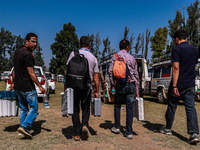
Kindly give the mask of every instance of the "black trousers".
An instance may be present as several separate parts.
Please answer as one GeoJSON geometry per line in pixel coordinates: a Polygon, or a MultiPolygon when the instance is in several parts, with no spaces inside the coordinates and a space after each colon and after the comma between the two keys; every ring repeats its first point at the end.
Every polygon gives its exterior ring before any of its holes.
{"type": "Polygon", "coordinates": [[[81,135],[81,131],[83,126],[88,126],[88,124],[90,113],[90,109],[91,93],[91,89],[88,90],[90,91],[86,90],[74,90],[74,114],[72,116],[72,120],[74,129],[74,133],[75,137],[76,135],[80,136],[81,135]],[[82,126],[80,120],[80,114],[79,116],[80,110],[80,104],[81,102],[82,116],[82,126]]]}

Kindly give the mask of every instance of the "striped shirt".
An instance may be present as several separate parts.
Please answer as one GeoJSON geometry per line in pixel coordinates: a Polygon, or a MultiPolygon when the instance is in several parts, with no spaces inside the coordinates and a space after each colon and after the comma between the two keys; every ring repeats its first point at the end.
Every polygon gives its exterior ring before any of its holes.
{"type": "MultiPolygon", "coordinates": [[[[124,59],[124,60],[127,64],[128,65],[129,73],[128,77],[127,82],[134,82],[136,87],[136,93],[139,93],[139,77],[137,67],[137,63],[134,57],[125,50],[120,50],[118,53],[119,59],[120,57],[124,59]]],[[[109,74],[110,80],[112,85],[114,85],[113,72],[113,67],[114,63],[117,59],[116,58],[114,54],[111,60],[111,63],[109,67],[109,74]]]]}

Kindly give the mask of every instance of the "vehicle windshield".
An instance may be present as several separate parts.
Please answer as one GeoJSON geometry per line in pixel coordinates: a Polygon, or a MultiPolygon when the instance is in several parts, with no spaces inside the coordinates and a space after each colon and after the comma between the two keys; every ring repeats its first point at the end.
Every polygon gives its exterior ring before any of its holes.
{"type": "Polygon", "coordinates": [[[34,68],[34,71],[37,77],[41,77],[41,75],[42,77],[41,72],[39,68],[34,68]]]}
{"type": "Polygon", "coordinates": [[[200,75],[200,63],[198,63],[195,67],[196,77],[199,77],[200,75]]]}
{"type": "Polygon", "coordinates": [[[52,74],[49,73],[45,73],[47,79],[52,79],[52,74]]]}
{"type": "Polygon", "coordinates": [[[4,76],[9,76],[9,73],[4,73],[4,76]]]}

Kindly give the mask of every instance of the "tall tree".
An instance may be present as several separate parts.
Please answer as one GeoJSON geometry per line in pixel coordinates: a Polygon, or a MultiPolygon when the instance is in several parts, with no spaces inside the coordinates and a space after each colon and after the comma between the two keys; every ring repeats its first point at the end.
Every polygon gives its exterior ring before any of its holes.
{"type": "Polygon", "coordinates": [[[91,47],[90,48],[90,52],[94,54],[95,55],[94,42],[94,35],[93,34],[91,35],[88,34],[88,38],[90,39],[90,43],[91,47]]]}
{"type": "Polygon", "coordinates": [[[57,61],[55,57],[56,56],[53,56],[49,64],[49,71],[55,74],[56,74],[56,71],[60,72],[59,71],[58,69],[57,71],[58,67],[57,69],[58,64],[57,66],[57,61]]]}
{"type": "Polygon", "coordinates": [[[141,55],[144,56],[144,43],[145,45],[144,40],[144,33],[142,33],[141,42],[141,48],[142,50],[141,55]]]}
{"type": "Polygon", "coordinates": [[[33,51],[35,63],[36,66],[41,66],[45,71],[46,69],[46,68],[44,64],[44,58],[42,57],[43,53],[42,52],[42,47],[41,49],[40,45],[39,43],[34,51],[33,51]]]}
{"type": "Polygon", "coordinates": [[[148,27],[146,30],[146,35],[145,48],[144,58],[147,59],[148,51],[148,46],[150,39],[150,31],[148,27]]]}
{"type": "Polygon", "coordinates": [[[155,59],[158,58],[164,54],[164,50],[166,49],[167,43],[168,29],[167,27],[161,28],[162,27],[158,28],[155,32],[155,34],[153,37],[152,35],[150,39],[152,46],[151,44],[151,48],[153,52],[152,58],[152,62],[155,62],[155,59]]]}
{"type": "Polygon", "coordinates": [[[129,29],[126,25],[125,27],[124,34],[124,39],[128,40],[128,37],[129,29]]]}
{"type": "Polygon", "coordinates": [[[110,43],[108,36],[105,40],[104,38],[103,41],[104,47],[102,55],[102,60],[104,60],[106,55],[109,55],[107,56],[110,57],[112,56],[109,56],[111,53],[111,45],[110,47],[111,41],[110,43]]]}
{"type": "MultiPolygon", "coordinates": [[[[185,8],[183,8],[183,15],[181,11],[182,10],[177,10],[176,13],[175,19],[173,20],[169,19],[171,20],[168,20],[169,26],[168,25],[169,30],[169,34],[172,39],[175,32],[180,29],[185,29],[185,13],[184,15],[185,8]]],[[[175,45],[173,41],[173,39],[170,44],[168,45],[167,50],[167,54],[169,51],[170,53],[172,49],[175,45]]]]}
{"type": "Polygon", "coordinates": [[[129,53],[132,54],[133,42],[135,38],[133,33],[132,35],[131,33],[131,35],[130,39],[128,36],[129,32],[129,28],[126,26],[125,25],[124,35],[124,39],[129,40],[129,53]]]}
{"type": "Polygon", "coordinates": [[[12,47],[14,44],[14,37],[10,31],[6,30],[3,28],[1,28],[0,35],[0,72],[2,72],[6,70],[10,70],[11,68],[10,69],[8,65],[9,61],[9,60],[7,56],[7,52],[10,52],[12,48],[12,47]]]}
{"type": "Polygon", "coordinates": [[[194,46],[198,46],[199,44],[200,39],[199,32],[199,28],[200,22],[199,24],[200,12],[200,8],[198,7],[199,3],[199,1],[197,0],[193,3],[191,3],[191,5],[187,7],[188,17],[187,21],[186,30],[187,30],[189,34],[188,38],[188,42],[194,45],[194,46]]]}
{"type": "Polygon", "coordinates": [[[135,54],[139,54],[138,53],[140,50],[141,46],[140,42],[141,43],[140,39],[141,41],[141,33],[140,33],[137,38],[137,41],[135,47],[135,54]]]}
{"type": "Polygon", "coordinates": [[[101,53],[100,48],[101,42],[99,34],[99,32],[98,32],[95,37],[94,42],[95,47],[94,50],[95,48],[95,53],[94,54],[98,61],[99,63],[100,61],[101,53]]]}
{"type": "Polygon", "coordinates": [[[132,54],[134,53],[132,51],[133,47],[133,42],[135,38],[133,33],[132,35],[131,33],[131,36],[129,40],[129,53],[132,54]]]}
{"type": "Polygon", "coordinates": [[[51,46],[52,53],[53,57],[51,60],[50,64],[50,68],[49,68],[52,73],[57,74],[64,74],[66,67],[66,63],[68,58],[70,54],[73,50],[77,50],[79,45],[79,41],[77,36],[75,26],[74,26],[69,22],[68,24],[64,24],[63,27],[63,29],[59,31],[60,32],[56,34],[55,41],[51,46]],[[56,65],[57,66],[52,66],[52,65],[56,65]]]}
{"type": "Polygon", "coordinates": [[[13,38],[13,44],[12,44],[10,49],[8,51],[9,56],[8,63],[8,68],[10,68],[10,70],[13,66],[13,64],[14,54],[17,49],[21,48],[24,43],[25,43],[25,39],[23,39],[20,35],[18,36],[14,35],[13,38]]]}
{"type": "MultiPolygon", "coordinates": [[[[168,19],[169,27],[169,34],[172,39],[174,34],[177,30],[178,30],[186,28],[185,27],[185,17],[181,12],[181,10],[178,10],[177,9],[175,18],[172,22],[171,18],[169,21],[168,19]]],[[[183,10],[184,12],[184,9],[183,10]]]]}

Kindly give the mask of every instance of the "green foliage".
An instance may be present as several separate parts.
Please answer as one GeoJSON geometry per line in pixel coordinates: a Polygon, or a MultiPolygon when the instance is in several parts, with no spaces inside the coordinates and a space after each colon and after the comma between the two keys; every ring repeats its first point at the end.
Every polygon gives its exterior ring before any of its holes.
{"type": "Polygon", "coordinates": [[[188,16],[187,22],[186,29],[187,30],[189,34],[188,38],[188,42],[192,44],[197,47],[199,46],[200,37],[199,36],[199,29],[200,21],[199,23],[200,13],[200,8],[198,7],[199,3],[199,1],[197,0],[193,3],[191,3],[191,5],[187,8],[188,16]]]}
{"type": "Polygon", "coordinates": [[[19,35],[20,36],[15,36],[15,34],[12,38],[13,42],[9,50],[7,51],[9,55],[8,64],[9,71],[13,66],[13,62],[14,56],[15,51],[21,47],[22,47],[23,43],[25,43],[25,39],[24,39],[19,35]]]}
{"type": "Polygon", "coordinates": [[[89,34],[88,36],[90,40],[91,47],[90,48],[90,52],[94,54],[93,55],[97,58],[98,62],[100,61],[101,53],[99,47],[101,44],[100,36],[99,35],[99,31],[96,35],[95,37],[92,33],[91,37],[89,34]]]}
{"type": "Polygon", "coordinates": [[[152,58],[152,62],[154,62],[155,59],[158,58],[164,54],[164,50],[166,49],[167,45],[167,41],[168,31],[167,27],[161,28],[162,27],[158,28],[155,32],[155,34],[153,37],[152,35],[150,39],[152,46],[151,44],[151,48],[153,52],[152,58]]]}
{"type": "Polygon", "coordinates": [[[140,50],[141,46],[140,41],[141,43],[140,39],[141,41],[141,32],[138,36],[137,41],[135,47],[135,54],[139,54],[138,53],[140,50]]]}
{"type": "Polygon", "coordinates": [[[144,56],[144,43],[145,45],[144,40],[144,33],[142,33],[141,42],[141,47],[142,51],[141,55],[144,56]]]}
{"type": "MultiPolygon", "coordinates": [[[[169,34],[172,39],[173,39],[174,34],[177,30],[184,29],[185,29],[185,18],[184,11],[185,13],[185,8],[183,8],[183,15],[181,11],[182,10],[177,10],[176,13],[175,19],[173,20],[169,19],[171,20],[168,20],[169,26],[168,25],[169,30],[169,34]]],[[[174,41],[172,40],[170,44],[169,43],[166,50],[166,54],[171,52],[173,48],[174,47],[175,47],[174,41]]]]}
{"type": "MultiPolygon", "coordinates": [[[[176,16],[174,20],[173,21],[171,20],[168,21],[169,25],[169,34],[172,39],[174,34],[177,30],[181,29],[184,29],[185,27],[185,17],[186,16],[182,15],[181,10],[177,10],[176,12],[176,16]]],[[[183,10],[184,12],[184,9],[183,10]]]]}
{"type": "Polygon", "coordinates": [[[129,53],[132,54],[133,43],[134,39],[135,39],[134,34],[133,35],[132,33],[130,38],[128,37],[129,31],[129,29],[126,25],[124,32],[124,39],[129,40],[129,50],[130,48],[129,53]]]}
{"type": "MultiPolygon", "coordinates": [[[[200,42],[199,44],[200,38],[199,32],[200,20],[199,22],[200,14],[199,1],[197,0],[193,3],[191,3],[191,5],[187,7],[187,11],[188,17],[186,22],[185,15],[185,8],[183,8],[183,13],[182,15],[181,10],[177,10],[176,12],[176,16],[174,20],[173,21],[171,20],[168,21],[169,25],[169,34],[172,39],[174,34],[177,30],[182,29],[186,30],[189,34],[188,38],[188,42],[193,45],[197,47],[200,47],[200,42]]],[[[172,48],[176,46],[175,45],[173,41],[173,39],[169,45],[168,45],[166,53],[167,52],[171,52],[172,48]]]]}
{"type": "MultiPolygon", "coordinates": [[[[25,42],[25,38],[24,40],[19,34],[19,36],[13,35],[12,34],[10,31],[6,30],[3,28],[1,28],[0,37],[0,72],[2,72],[6,70],[12,70],[10,69],[14,66],[13,65],[14,54],[16,50],[22,47],[25,42]]],[[[42,66],[45,69],[44,63],[42,55],[42,48],[38,45],[36,49],[36,50],[33,51],[36,65],[42,66]]]]}
{"type": "Polygon", "coordinates": [[[103,41],[104,47],[102,55],[102,60],[104,60],[106,55],[112,54],[111,53],[111,48],[110,44],[111,42],[110,43],[108,36],[105,40],[104,38],[103,41]]]}
{"type": "Polygon", "coordinates": [[[91,47],[90,48],[90,52],[94,54],[95,53],[94,44],[94,35],[92,33],[91,37],[88,33],[88,38],[90,39],[90,43],[91,47]]]}
{"type": "Polygon", "coordinates": [[[148,51],[148,46],[150,39],[150,31],[148,27],[146,30],[146,36],[145,47],[144,58],[147,59],[148,51]]]}
{"type": "Polygon", "coordinates": [[[125,27],[124,34],[124,39],[128,40],[128,37],[129,29],[126,25],[125,27]]]}
{"type": "Polygon", "coordinates": [[[12,35],[12,33],[10,31],[6,30],[3,28],[1,28],[0,35],[0,72],[2,72],[6,70],[11,70],[12,66],[13,68],[13,63],[14,53],[16,50],[17,49],[22,45],[24,41],[21,37],[22,36],[18,36],[12,35]]]}
{"type": "Polygon", "coordinates": [[[99,32],[98,32],[95,37],[95,41],[94,39],[95,45],[95,50],[94,55],[97,59],[99,63],[100,62],[101,52],[99,46],[100,48],[101,43],[100,36],[99,37],[99,32]]]}
{"type": "Polygon", "coordinates": [[[55,74],[56,69],[57,71],[57,65],[58,67],[56,58],[52,57],[52,58],[49,64],[50,68],[49,66],[49,71],[55,74]]]}
{"type": "Polygon", "coordinates": [[[34,51],[33,51],[35,63],[36,66],[41,66],[45,71],[46,69],[46,68],[44,64],[44,58],[42,57],[43,53],[42,52],[42,47],[41,49],[40,45],[39,43],[34,51]]]}
{"type": "Polygon", "coordinates": [[[50,67],[49,69],[52,73],[57,74],[64,74],[66,67],[66,63],[68,58],[70,54],[73,50],[77,50],[79,45],[79,41],[77,36],[75,27],[70,23],[63,25],[63,29],[59,31],[60,32],[56,34],[55,41],[51,46],[52,53],[53,57],[51,60],[50,65],[49,63],[50,67]],[[55,65],[57,66],[54,66],[55,65]]]}

